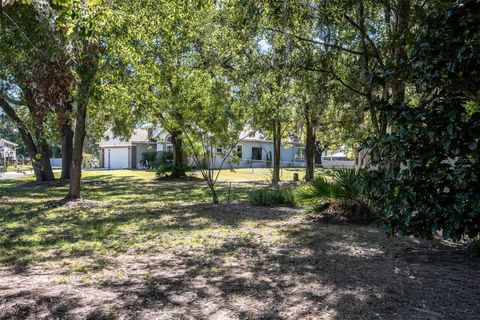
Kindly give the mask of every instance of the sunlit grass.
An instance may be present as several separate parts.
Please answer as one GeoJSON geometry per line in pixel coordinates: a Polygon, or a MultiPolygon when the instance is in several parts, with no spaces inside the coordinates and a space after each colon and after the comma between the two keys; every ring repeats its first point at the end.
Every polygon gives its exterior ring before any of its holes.
{"type": "MultiPolygon", "coordinates": [[[[244,229],[251,228],[253,221],[257,219],[252,212],[240,211],[238,217],[227,211],[220,212],[224,206],[212,206],[208,189],[203,181],[176,181],[156,180],[154,172],[136,170],[84,171],[82,191],[83,198],[97,202],[90,206],[69,207],[65,206],[49,206],[48,202],[62,199],[67,193],[68,185],[52,186],[27,186],[23,184],[34,180],[32,175],[18,179],[0,181],[0,230],[0,264],[22,269],[37,263],[51,264],[57,261],[72,261],[72,265],[79,259],[89,258],[112,257],[133,252],[156,252],[169,249],[180,248],[192,250],[218,246],[229,237],[237,237],[243,244],[251,241],[244,229]]],[[[255,169],[253,173],[249,170],[241,169],[234,172],[227,170],[221,172],[218,188],[221,200],[225,201],[229,195],[231,201],[246,199],[248,190],[254,186],[245,182],[262,183],[270,173],[268,169],[255,169]]],[[[284,177],[298,171],[290,171],[284,169],[284,177]]],[[[90,273],[101,268],[85,267],[90,273]]],[[[74,273],[83,268],[77,266],[71,267],[74,273]]]]}

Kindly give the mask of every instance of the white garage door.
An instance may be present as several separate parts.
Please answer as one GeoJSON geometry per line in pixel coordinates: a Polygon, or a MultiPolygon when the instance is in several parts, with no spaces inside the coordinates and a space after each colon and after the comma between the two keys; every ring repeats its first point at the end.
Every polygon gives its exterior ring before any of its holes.
{"type": "Polygon", "coordinates": [[[110,154],[108,157],[108,148],[106,151],[106,155],[107,159],[106,164],[107,164],[107,168],[114,169],[123,169],[128,168],[128,148],[110,148],[110,154]],[[110,162],[110,165],[108,165],[108,158],[110,162]]]}

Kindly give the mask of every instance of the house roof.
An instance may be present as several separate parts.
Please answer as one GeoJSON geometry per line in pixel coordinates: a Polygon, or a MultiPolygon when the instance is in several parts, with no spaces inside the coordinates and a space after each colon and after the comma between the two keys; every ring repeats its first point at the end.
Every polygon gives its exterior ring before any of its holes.
{"type": "Polygon", "coordinates": [[[8,140],[1,138],[0,141],[4,142],[5,144],[9,144],[15,146],[15,147],[19,145],[8,140]]]}
{"type": "Polygon", "coordinates": [[[131,142],[147,142],[148,140],[148,131],[147,129],[139,128],[140,129],[135,129],[130,139],[131,142]]]}
{"type": "MultiPolygon", "coordinates": [[[[246,128],[241,132],[239,136],[241,139],[241,141],[250,142],[266,142],[273,143],[272,139],[265,136],[263,132],[259,131],[254,131],[250,129],[246,128]]],[[[288,139],[290,140],[284,140],[283,143],[286,143],[296,145],[304,145],[300,142],[292,139],[288,139]]]]}

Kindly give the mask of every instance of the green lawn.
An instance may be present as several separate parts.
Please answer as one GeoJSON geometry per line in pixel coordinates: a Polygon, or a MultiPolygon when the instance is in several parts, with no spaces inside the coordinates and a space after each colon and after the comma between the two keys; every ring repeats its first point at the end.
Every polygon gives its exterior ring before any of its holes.
{"type": "MultiPolygon", "coordinates": [[[[449,315],[456,319],[473,319],[479,307],[470,305],[478,297],[480,288],[471,279],[478,279],[478,261],[465,259],[454,244],[439,241],[429,242],[408,238],[387,238],[378,226],[332,225],[308,220],[301,208],[275,208],[255,207],[246,202],[248,190],[268,180],[269,169],[255,169],[253,173],[249,170],[222,171],[219,188],[221,200],[225,200],[231,183],[232,202],[229,206],[212,204],[205,184],[200,180],[182,181],[156,180],[154,172],[122,170],[118,171],[91,171],[84,174],[83,195],[88,201],[53,207],[50,202],[61,199],[66,193],[67,186],[36,186],[31,184],[32,176],[14,180],[0,180],[0,306],[0,319],[177,319],[182,318],[209,319],[301,319],[305,318],[344,319],[371,319],[375,318],[422,319],[449,315]]],[[[284,169],[282,177],[290,181],[294,170],[284,169]]]]}
{"type": "Polygon", "coordinates": [[[23,165],[19,166],[8,166],[7,169],[8,172],[25,172],[25,171],[29,172],[33,172],[33,170],[31,165],[23,165]]]}

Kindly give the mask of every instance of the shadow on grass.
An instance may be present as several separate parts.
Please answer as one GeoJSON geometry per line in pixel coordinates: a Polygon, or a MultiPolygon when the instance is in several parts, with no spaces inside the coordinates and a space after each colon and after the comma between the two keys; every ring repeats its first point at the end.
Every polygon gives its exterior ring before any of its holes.
{"type": "MultiPolygon", "coordinates": [[[[101,250],[113,250],[117,253],[126,252],[133,245],[141,247],[145,239],[153,239],[160,234],[171,234],[175,239],[176,233],[187,232],[207,232],[211,229],[223,226],[234,227],[246,219],[272,218],[271,214],[260,217],[253,211],[237,210],[235,215],[231,213],[230,207],[209,204],[209,193],[203,182],[193,181],[161,181],[140,179],[134,176],[116,177],[106,174],[86,178],[83,182],[83,194],[86,199],[99,202],[99,206],[77,207],[49,206],[63,196],[67,188],[63,186],[47,187],[43,186],[27,187],[11,184],[0,184],[0,188],[6,187],[9,199],[0,209],[0,225],[3,231],[0,235],[0,263],[14,267],[17,272],[25,272],[31,262],[42,262],[92,254],[101,254],[101,250]],[[101,202],[110,203],[102,207],[101,202]]],[[[248,185],[233,185],[231,195],[234,201],[245,198],[248,185]]],[[[231,185],[220,186],[220,194],[225,196],[231,185]]]]}

